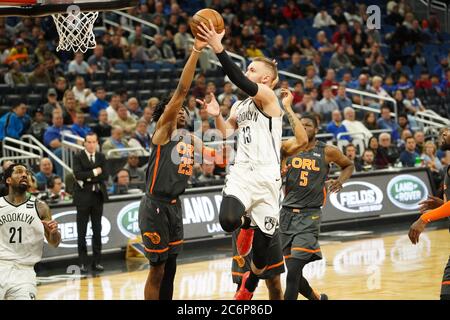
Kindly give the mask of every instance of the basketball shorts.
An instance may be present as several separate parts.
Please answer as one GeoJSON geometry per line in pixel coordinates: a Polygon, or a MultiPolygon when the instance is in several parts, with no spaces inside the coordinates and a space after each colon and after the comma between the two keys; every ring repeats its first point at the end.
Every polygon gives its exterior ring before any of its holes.
{"type": "Polygon", "coordinates": [[[441,291],[441,295],[450,295],[450,255],[446,266],[444,270],[443,280],[442,282],[441,291]]]}
{"type": "Polygon", "coordinates": [[[166,201],[161,201],[151,198],[147,195],[144,195],[141,201],[139,209],[139,225],[145,249],[145,253],[151,265],[156,265],[166,261],[169,255],[181,253],[184,235],[183,228],[183,221],[180,200],[166,201]]]}
{"type": "Polygon", "coordinates": [[[310,262],[322,259],[321,251],[318,239],[320,228],[321,212],[321,208],[307,209],[297,209],[282,207],[280,214],[280,228],[282,247],[285,258],[295,258],[310,262]]]}
{"type": "Polygon", "coordinates": [[[272,236],[279,223],[280,193],[282,183],[280,175],[280,171],[278,167],[270,166],[266,167],[253,165],[239,164],[231,167],[230,172],[226,177],[225,184],[223,191],[224,196],[231,196],[237,198],[243,204],[246,212],[251,212],[250,217],[252,221],[252,225],[257,226],[265,234],[272,236]]]}
{"type": "Polygon", "coordinates": [[[0,300],[35,300],[37,295],[36,280],[36,275],[33,266],[23,266],[10,262],[0,262],[0,300]]]}
{"type": "MultiPolygon", "coordinates": [[[[284,273],[285,269],[282,251],[279,231],[277,230],[274,234],[272,238],[268,249],[267,250],[268,261],[268,265],[265,271],[258,277],[261,279],[270,279],[277,275],[284,273]]],[[[236,243],[237,237],[241,229],[237,229],[232,235],[233,258],[232,265],[232,273],[233,283],[239,284],[244,273],[251,270],[252,251],[247,256],[243,257],[238,255],[237,250],[236,243]]]]}

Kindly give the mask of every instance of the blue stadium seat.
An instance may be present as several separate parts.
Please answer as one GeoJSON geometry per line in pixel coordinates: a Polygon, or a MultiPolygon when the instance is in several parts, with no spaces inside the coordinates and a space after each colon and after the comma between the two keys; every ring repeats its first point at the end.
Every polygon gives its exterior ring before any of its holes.
{"type": "Polygon", "coordinates": [[[128,72],[128,78],[134,80],[140,80],[142,75],[141,72],[141,70],[137,69],[129,69],[128,72]]]}
{"type": "Polygon", "coordinates": [[[35,84],[32,88],[33,93],[41,95],[42,97],[46,97],[49,88],[46,84],[42,84],[38,83],[39,84],[35,84]]]}
{"type": "Polygon", "coordinates": [[[134,91],[138,90],[138,81],[133,79],[131,80],[127,80],[123,82],[123,85],[126,90],[130,90],[134,91]]]}
{"type": "Polygon", "coordinates": [[[139,81],[139,89],[142,90],[152,90],[154,87],[155,80],[151,79],[147,79],[139,81]]]}
{"type": "Polygon", "coordinates": [[[159,80],[155,82],[154,87],[156,89],[167,89],[171,87],[171,83],[174,82],[174,79],[159,79],[159,80]]]}
{"type": "Polygon", "coordinates": [[[288,29],[284,28],[280,28],[277,30],[277,34],[282,36],[285,41],[287,42],[289,38],[291,35],[290,31],[288,29]]]}
{"type": "Polygon", "coordinates": [[[125,79],[125,73],[121,70],[112,70],[108,78],[110,80],[120,80],[125,79]]]}
{"type": "Polygon", "coordinates": [[[142,101],[147,100],[154,96],[152,91],[150,90],[139,90],[137,93],[137,94],[139,101],[142,101]]]}
{"type": "Polygon", "coordinates": [[[422,67],[421,65],[414,65],[413,70],[414,78],[417,80],[419,78],[423,68],[422,67]]]}
{"type": "Polygon", "coordinates": [[[119,90],[123,88],[122,82],[118,80],[110,80],[105,82],[105,85],[108,91],[114,91],[114,92],[119,90]]]}
{"type": "Polygon", "coordinates": [[[39,94],[30,94],[26,95],[26,101],[28,105],[29,105],[31,109],[35,110],[38,106],[42,104],[43,102],[42,96],[39,94]]]}

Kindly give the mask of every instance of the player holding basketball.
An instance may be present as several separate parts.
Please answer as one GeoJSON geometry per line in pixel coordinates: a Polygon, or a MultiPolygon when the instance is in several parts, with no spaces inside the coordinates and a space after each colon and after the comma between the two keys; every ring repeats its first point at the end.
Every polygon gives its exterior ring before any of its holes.
{"type": "MultiPolygon", "coordinates": [[[[145,299],[158,300],[156,299],[169,300],[173,298],[173,283],[176,271],[176,259],[181,250],[183,241],[183,227],[181,207],[179,196],[184,192],[192,172],[194,157],[194,141],[192,135],[185,130],[177,130],[185,127],[186,118],[187,114],[182,105],[191,85],[198,59],[201,51],[207,44],[196,39],[190,56],[181,75],[180,81],[174,93],[168,102],[164,101],[157,105],[152,118],[156,123],[156,129],[152,138],[152,150],[146,175],[146,192],[140,203],[139,212],[139,225],[145,247],[146,255],[150,262],[150,268],[145,287],[145,299]]],[[[202,144],[196,142],[195,147],[202,148],[202,144]]]]}
{"type": "Polygon", "coordinates": [[[26,300],[35,299],[37,294],[36,283],[36,275],[34,269],[34,265],[41,260],[44,241],[44,237],[53,248],[59,245],[61,238],[56,221],[52,220],[50,210],[47,204],[38,200],[33,197],[27,198],[27,193],[31,180],[31,175],[25,166],[20,164],[12,164],[6,170],[4,176],[4,182],[8,187],[9,192],[7,196],[0,198],[0,300],[26,300]]]}
{"type": "Polygon", "coordinates": [[[308,263],[322,258],[320,247],[318,239],[321,215],[321,208],[324,204],[326,199],[326,185],[330,192],[339,192],[342,188],[343,183],[351,176],[354,170],[354,164],[337,148],[316,140],[316,135],[318,131],[317,119],[311,115],[303,115],[301,121],[307,133],[309,142],[305,150],[286,160],[286,178],[285,195],[280,213],[280,227],[282,246],[286,261],[286,266],[288,270],[286,282],[285,300],[296,300],[299,292],[309,300],[323,300],[327,299],[326,295],[320,295],[314,292],[307,281],[303,276],[303,269],[308,263]],[[337,164],[341,170],[340,176],[335,180],[326,180],[331,162],[337,164]]]}
{"type": "MultiPolygon", "coordinates": [[[[267,58],[256,58],[249,66],[245,75],[232,61],[223,48],[221,41],[225,32],[218,34],[210,20],[209,28],[203,23],[199,24],[197,36],[208,42],[216,54],[230,80],[248,95],[248,99],[235,103],[231,109],[229,118],[226,122],[219,112],[215,112],[207,109],[210,115],[215,117],[216,128],[220,130],[225,138],[231,136],[238,129],[238,145],[235,163],[227,177],[220,209],[219,220],[224,231],[229,232],[242,228],[237,243],[239,254],[244,257],[250,250],[253,244],[253,251],[251,271],[243,276],[241,289],[235,295],[235,299],[250,299],[258,283],[258,275],[262,274],[266,268],[268,261],[266,253],[277,227],[279,218],[279,200],[281,184],[280,167],[280,156],[283,112],[273,89],[276,84],[278,74],[276,64],[267,58]],[[246,216],[246,211],[251,216],[246,216]]],[[[298,141],[298,145],[303,145],[304,141],[298,141]]]]}
{"type": "MultiPolygon", "coordinates": [[[[421,204],[420,211],[423,213],[418,220],[411,225],[408,236],[413,244],[418,244],[420,235],[424,230],[428,223],[442,219],[450,216],[450,202],[448,201],[450,198],[450,166],[445,167],[444,190],[443,200],[433,196],[431,196],[426,200],[420,203],[421,204]]],[[[450,256],[445,268],[441,288],[441,294],[440,296],[441,300],[450,300],[450,256]]],[[[450,129],[444,129],[441,133],[441,149],[445,151],[450,150],[450,129]]]]}

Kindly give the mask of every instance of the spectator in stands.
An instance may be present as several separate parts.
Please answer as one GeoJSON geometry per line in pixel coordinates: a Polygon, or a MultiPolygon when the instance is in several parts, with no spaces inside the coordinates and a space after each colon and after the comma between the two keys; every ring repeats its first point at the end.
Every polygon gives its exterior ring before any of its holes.
{"type": "Polygon", "coordinates": [[[203,163],[201,165],[201,172],[199,176],[198,176],[196,180],[196,184],[200,184],[204,186],[211,184],[219,179],[219,176],[214,175],[215,163],[206,159],[203,159],[203,163]]]}
{"type": "Polygon", "coordinates": [[[62,200],[66,200],[70,197],[68,197],[63,189],[63,183],[61,177],[57,176],[58,175],[54,175],[48,179],[46,186],[48,191],[47,194],[42,197],[41,196],[41,200],[47,201],[51,203],[56,203],[62,200]]]}
{"type": "Polygon", "coordinates": [[[341,23],[339,26],[339,30],[337,31],[333,34],[331,42],[335,45],[339,46],[343,46],[348,45],[352,43],[352,36],[348,29],[347,23],[341,23]]]}
{"type": "Polygon", "coordinates": [[[409,89],[406,94],[406,98],[403,100],[403,104],[408,114],[412,116],[416,114],[419,111],[424,111],[426,110],[421,101],[419,98],[415,97],[415,92],[413,88],[409,89]]]}
{"type": "Polygon", "coordinates": [[[420,131],[416,131],[413,135],[416,143],[416,151],[420,154],[422,154],[424,152],[425,140],[425,136],[424,132],[420,131]]]}
{"type": "Polygon", "coordinates": [[[219,104],[222,104],[225,97],[229,97],[231,100],[231,104],[234,104],[238,99],[238,98],[233,92],[233,88],[231,82],[227,81],[225,81],[223,87],[223,93],[222,93],[218,96],[218,100],[219,104]]]}
{"type": "Polygon", "coordinates": [[[103,109],[99,111],[98,116],[98,120],[92,128],[92,129],[97,135],[99,139],[99,141],[103,141],[106,137],[107,138],[111,136],[111,128],[112,128],[108,121],[108,115],[105,109],[103,109]]]}
{"type": "Polygon", "coordinates": [[[379,146],[376,153],[375,162],[377,169],[383,169],[389,166],[394,166],[399,157],[398,149],[396,145],[392,144],[391,135],[388,133],[381,133],[379,137],[379,146]]]}
{"type": "Polygon", "coordinates": [[[399,132],[400,128],[397,122],[391,116],[391,111],[389,107],[387,106],[382,106],[380,111],[380,117],[377,121],[377,122],[379,129],[386,129],[391,130],[391,132],[392,142],[396,144],[400,138],[400,134],[399,132]]]}
{"type": "Polygon", "coordinates": [[[322,54],[335,51],[335,49],[334,45],[329,42],[324,31],[319,31],[316,36],[316,42],[314,46],[318,52],[322,54]]]}
{"type": "Polygon", "coordinates": [[[284,60],[289,59],[289,54],[287,53],[285,48],[283,36],[279,35],[277,35],[274,39],[274,43],[271,50],[271,57],[277,60],[284,60]]]}
{"type": "Polygon", "coordinates": [[[323,94],[323,97],[319,102],[316,107],[313,111],[320,114],[325,117],[326,117],[331,114],[334,110],[339,110],[339,108],[332,93],[332,91],[330,87],[324,87],[322,94],[323,94]]]}
{"type": "Polygon", "coordinates": [[[17,38],[15,41],[15,45],[10,51],[10,55],[7,60],[11,61],[15,61],[19,62],[20,65],[26,65],[30,63],[28,51],[28,49],[26,48],[24,40],[21,38],[17,38]]]}
{"type": "Polygon", "coordinates": [[[193,39],[190,33],[187,32],[187,25],[184,23],[180,23],[178,27],[178,31],[174,36],[174,43],[177,51],[176,53],[177,57],[183,59],[186,57],[188,50],[187,50],[190,45],[190,44],[193,39]]]}
{"type": "MultiPolygon", "coordinates": [[[[55,110],[53,113],[52,121],[53,125],[48,127],[44,134],[44,145],[48,147],[58,158],[62,159],[62,151],[61,147],[62,143],[62,138],[61,133],[64,131],[71,133],[70,129],[64,125],[63,120],[63,116],[59,111],[55,110]]],[[[63,167],[55,161],[53,162],[56,172],[57,176],[63,176],[63,167]]]]}
{"type": "Polygon", "coordinates": [[[108,112],[108,121],[111,123],[115,121],[118,117],[117,113],[118,107],[122,104],[121,101],[120,94],[116,93],[114,93],[111,98],[109,106],[106,109],[107,114],[108,112]]]}
{"type": "Polygon", "coordinates": [[[52,120],[52,115],[54,110],[59,110],[60,112],[64,112],[63,111],[61,104],[57,101],[57,93],[55,89],[53,88],[49,88],[47,94],[47,103],[43,105],[43,112],[46,122],[50,124],[52,120]]]}
{"type": "Polygon", "coordinates": [[[374,159],[375,161],[375,156],[373,151],[369,149],[365,150],[364,151],[361,158],[361,163],[360,167],[361,171],[362,171],[366,172],[375,170],[375,164],[374,159]]]}
{"type": "Polygon", "coordinates": [[[353,66],[350,60],[345,51],[345,47],[341,45],[339,45],[336,51],[332,56],[329,63],[331,69],[332,68],[338,70],[338,71],[342,69],[349,69],[353,68],[353,66]]]}
{"type": "Polygon", "coordinates": [[[106,92],[104,88],[102,87],[97,87],[95,96],[96,98],[91,105],[89,109],[89,112],[92,119],[97,119],[100,111],[102,110],[106,110],[109,105],[109,104],[105,98],[106,98],[106,92]]]}
{"type": "Polygon", "coordinates": [[[35,176],[35,177],[37,181],[37,186],[39,190],[44,191],[46,188],[48,180],[56,176],[54,175],[53,170],[53,166],[52,161],[48,158],[43,158],[40,160],[39,167],[39,171],[35,176]]]}
{"type": "Polygon", "coordinates": [[[63,103],[62,107],[63,111],[64,124],[69,125],[71,125],[75,120],[76,113],[81,110],[80,109],[74,95],[74,93],[70,90],[66,90],[65,95],[64,93],[63,103]]]}
{"type": "Polygon", "coordinates": [[[249,58],[251,59],[257,57],[264,57],[264,54],[260,49],[256,47],[256,42],[254,41],[250,41],[245,51],[245,55],[249,58]]]}
{"type": "Polygon", "coordinates": [[[192,91],[192,95],[196,97],[197,98],[201,98],[202,100],[204,96],[205,98],[206,88],[206,78],[204,74],[202,73],[200,73],[196,75],[194,79],[195,83],[193,88],[192,91]]]}
{"type": "Polygon", "coordinates": [[[288,20],[302,19],[303,17],[303,15],[298,6],[294,0],[288,0],[286,5],[282,8],[282,13],[284,18],[288,20]]]}
{"type": "Polygon", "coordinates": [[[158,34],[154,36],[154,44],[150,47],[149,51],[149,55],[150,61],[154,62],[159,64],[163,62],[166,66],[167,64],[171,65],[175,64],[176,61],[175,56],[170,46],[166,44],[163,43],[163,37],[158,34]]]}
{"type": "Polygon", "coordinates": [[[146,121],[142,119],[141,119],[137,121],[136,129],[132,137],[129,142],[129,146],[134,148],[141,147],[148,151],[150,150],[151,144],[151,138],[148,132],[148,125],[146,121]]]}
{"type": "MultiPolygon", "coordinates": [[[[372,138],[372,133],[367,129],[363,123],[355,119],[355,112],[353,108],[351,107],[346,107],[344,110],[344,119],[343,123],[347,129],[347,130],[350,134],[354,134],[359,133],[359,134],[358,138],[361,139],[363,134],[365,143],[367,143],[370,138],[371,136],[372,138]]],[[[354,139],[357,137],[353,136],[351,137],[354,139]]]]}
{"type": "Polygon", "coordinates": [[[28,78],[25,74],[21,72],[21,67],[19,62],[15,60],[13,60],[9,65],[9,70],[5,75],[4,77],[5,83],[11,87],[13,87],[21,84],[26,85],[28,84],[28,78]]]}
{"type": "Polygon", "coordinates": [[[34,118],[31,124],[29,131],[29,133],[36,137],[39,141],[43,142],[43,137],[45,132],[48,127],[48,123],[46,122],[42,107],[38,107],[35,111],[34,118]]]}
{"type": "Polygon", "coordinates": [[[298,113],[311,112],[312,112],[314,107],[316,107],[317,103],[318,102],[314,99],[313,99],[310,91],[305,91],[302,101],[296,109],[298,113]]]}
{"type": "Polygon", "coordinates": [[[355,167],[355,171],[357,172],[361,171],[361,162],[359,158],[357,156],[357,151],[356,146],[351,143],[350,143],[345,146],[345,155],[353,162],[355,167]]]}
{"type": "Polygon", "coordinates": [[[335,4],[332,16],[333,20],[335,21],[337,25],[339,25],[343,23],[348,23],[348,22],[345,17],[344,14],[342,7],[340,4],[335,4]]]}
{"type": "Polygon", "coordinates": [[[126,139],[123,138],[124,134],[122,128],[118,126],[113,126],[111,132],[111,137],[107,139],[106,140],[103,144],[102,147],[102,153],[104,153],[107,157],[108,158],[117,158],[126,157],[129,153],[126,151],[112,153],[108,156],[108,151],[116,149],[122,149],[129,148],[129,145],[126,139]]]}
{"type": "Polygon", "coordinates": [[[301,49],[301,53],[306,59],[310,61],[313,60],[314,56],[317,52],[317,51],[314,47],[310,39],[305,37],[306,38],[302,38],[300,45],[301,49]]]}
{"type": "Polygon", "coordinates": [[[363,123],[366,128],[370,130],[378,130],[379,128],[378,124],[377,123],[377,118],[374,112],[369,112],[371,111],[367,112],[364,115],[363,123]]]}
{"type": "Polygon", "coordinates": [[[49,74],[44,63],[39,63],[34,70],[28,77],[28,81],[30,85],[43,84],[48,86],[52,86],[52,82],[49,74]]]}
{"type": "MultiPolygon", "coordinates": [[[[278,28],[282,28],[287,27],[286,19],[283,16],[276,3],[273,3],[270,8],[270,11],[268,11],[266,17],[265,15],[264,21],[265,27],[275,30],[278,28]]],[[[233,18],[237,20],[237,17],[233,18]]]]}
{"type": "Polygon", "coordinates": [[[111,66],[117,69],[123,69],[121,68],[123,67],[119,68],[119,65],[124,63],[125,59],[127,58],[125,48],[126,48],[121,42],[121,36],[117,34],[115,34],[112,38],[112,42],[108,45],[105,48],[104,53],[105,57],[110,61],[111,66]]]}
{"type": "Polygon", "coordinates": [[[87,61],[89,65],[93,72],[93,73],[101,71],[108,73],[109,73],[111,67],[110,63],[106,57],[104,57],[104,50],[103,45],[99,44],[94,48],[94,50],[93,55],[90,56],[87,61]]]}
{"type": "MultiPolygon", "coordinates": [[[[298,112],[298,108],[303,98],[304,92],[303,88],[303,84],[301,80],[297,80],[294,85],[294,89],[292,92],[292,93],[294,97],[292,104],[293,104],[293,110],[296,112],[298,112]]],[[[231,103],[230,107],[232,105],[231,103]]]]}
{"type": "Polygon", "coordinates": [[[369,141],[366,148],[364,149],[368,150],[372,150],[375,156],[376,156],[377,152],[379,146],[378,139],[376,136],[372,136],[369,140],[369,141]]]}
{"type": "Polygon", "coordinates": [[[409,137],[413,137],[413,134],[411,130],[407,129],[406,129],[402,131],[400,141],[399,139],[398,145],[397,143],[400,152],[402,152],[404,149],[405,151],[406,139],[409,137]]]}
{"type": "Polygon", "coordinates": [[[398,27],[399,26],[403,23],[403,17],[399,12],[399,5],[397,5],[394,1],[390,1],[387,5],[392,4],[392,9],[388,14],[386,18],[386,23],[390,25],[398,27]],[[395,4],[395,5],[393,4],[394,2],[395,4]]]}
{"type": "Polygon", "coordinates": [[[6,136],[11,138],[18,139],[29,129],[31,123],[31,119],[27,113],[27,107],[24,103],[20,103],[12,108],[11,111],[3,115],[0,119],[0,141],[3,141],[6,136]]]}
{"type": "MultiPolygon", "coordinates": [[[[332,113],[332,119],[327,126],[326,131],[333,134],[335,139],[337,139],[338,134],[341,133],[346,133],[347,131],[346,127],[342,124],[342,115],[340,111],[335,109],[332,113]]],[[[341,139],[346,140],[350,142],[351,141],[351,137],[347,135],[345,135],[341,137],[341,139]]]]}
{"type": "MultiPolygon", "coordinates": [[[[372,91],[376,94],[381,97],[387,98],[391,98],[390,96],[383,87],[383,81],[382,77],[378,76],[374,76],[372,80],[372,85],[370,89],[372,91]]],[[[379,104],[382,105],[384,100],[379,100],[379,104]]]]}
{"type": "MultiPolygon", "coordinates": [[[[361,91],[369,93],[374,93],[371,89],[368,82],[368,76],[365,74],[361,74],[358,78],[358,84],[356,88],[354,89],[361,91]]],[[[369,105],[369,104],[374,102],[375,101],[371,98],[364,97],[361,101],[361,96],[357,94],[356,94],[354,95],[353,96],[353,102],[357,104],[361,105],[362,102],[364,102],[364,105],[369,105]]]]}
{"type": "Polygon", "coordinates": [[[143,111],[138,102],[137,98],[133,97],[129,98],[126,104],[127,107],[130,113],[131,117],[137,120],[143,115],[143,111]]]}
{"type": "Polygon", "coordinates": [[[78,136],[82,138],[85,138],[88,133],[92,132],[92,130],[89,126],[85,125],[85,117],[84,113],[80,112],[76,112],[76,114],[74,122],[71,127],[71,130],[73,134],[78,136]]]}
{"type": "Polygon", "coordinates": [[[148,61],[150,61],[150,59],[143,46],[132,43],[130,46],[130,51],[129,58],[131,62],[138,63],[144,63],[148,61]]]}
{"type": "Polygon", "coordinates": [[[139,46],[148,47],[148,43],[146,38],[144,36],[143,38],[142,25],[138,24],[136,24],[134,31],[135,32],[130,33],[129,38],[128,36],[128,41],[130,45],[130,46],[134,44],[134,45],[139,46]]]}
{"type": "Polygon", "coordinates": [[[137,121],[132,117],[131,117],[129,112],[126,107],[122,104],[120,104],[117,110],[117,113],[118,117],[112,122],[112,126],[118,126],[122,128],[124,132],[125,137],[130,137],[131,135],[135,130],[137,121]]]}
{"type": "Polygon", "coordinates": [[[431,83],[429,72],[425,70],[423,70],[420,75],[420,77],[415,83],[415,88],[418,89],[431,89],[432,87],[432,81],[431,83]]]}
{"type": "Polygon", "coordinates": [[[286,51],[292,58],[292,55],[295,53],[299,53],[299,55],[302,51],[300,44],[299,44],[297,36],[293,35],[292,34],[289,38],[288,43],[286,47],[286,51]]]}
{"type": "Polygon", "coordinates": [[[330,87],[332,90],[333,95],[336,96],[337,94],[339,84],[336,80],[336,75],[335,70],[330,68],[331,69],[327,69],[325,78],[321,84],[322,90],[326,87],[330,87]]]}
{"type": "Polygon", "coordinates": [[[152,98],[147,102],[147,106],[144,109],[144,113],[141,119],[141,120],[145,120],[148,126],[147,132],[148,132],[150,136],[152,136],[154,131],[155,131],[156,126],[156,122],[152,120],[155,108],[160,99],[157,98],[152,98]]]}
{"type": "Polygon", "coordinates": [[[321,85],[322,81],[318,74],[317,73],[315,68],[311,65],[308,65],[306,69],[306,76],[304,80],[305,82],[310,79],[313,81],[315,87],[317,87],[321,85]]]}
{"type": "Polygon", "coordinates": [[[73,60],[69,63],[68,70],[69,73],[78,74],[84,75],[93,73],[93,70],[85,60],[84,62],[84,57],[83,53],[79,52],[76,52],[75,55],[74,60],[73,60]]]}
{"type": "Polygon", "coordinates": [[[431,141],[427,141],[424,146],[424,149],[421,157],[424,161],[426,166],[433,172],[439,173],[444,168],[441,162],[437,156],[436,154],[437,150],[435,143],[431,141]]]}
{"type": "Polygon", "coordinates": [[[340,111],[342,111],[347,107],[351,107],[352,105],[352,101],[347,97],[346,92],[346,87],[343,85],[339,85],[337,92],[337,95],[335,99],[340,111]]]}
{"type": "Polygon", "coordinates": [[[371,65],[370,70],[372,75],[374,76],[378,76],[382,78],[385,78],[388,74],[390,70],[389,66],[385,63],[385,59],[383,55],[379,54],[381,55],[378,55],[374,63],[371,65]]]}
{"type": "MultiPolygon", "coordinates": [[[[2,37],[0,33],[0,65],[6,64],[6,61],[10,54],[10,52],[8,48],[8,40],[2,37]]],[[[0,27],[0,31],[2,29],[1,25],[0,27]]]]}
{"type": "Polygon", "coordinates": [[[442,55],[440,58],[439,63],[434,69],[432,72],[433,74],[437,74],[441,79],[445,78],[445,74],[449,64],[448,58],[446,55],[442,55]]]}
{"type": "Polygon", "coordinates": [[[407,75],[403,74],[402,75],[401,74],[397,83],[397,89],[404,91],[406,91],[412,88],[413,88],[413,86],[411,82],[409,80],[407,75]]]}
{"type": "Polygon", "coordinates": [[[64,77],[60,76],[62,77],[58,77],[55,82],[55,87],[57,95],[57,100],[58,102],[62,102],[64,95],[67,89],[67,81],[64,77]]]}
{"type": "Polygon", "coordinates": [[[441,84],[439,77],[436,75],[432,75],[431,78],[431,91],[435,94],[444,97],[446,94],[446,88],[444,88],[441,84]]]}
{"type": "Polygon", "coordinates": [[[124,168],[121,168],[117,173],[114,178],[114,182],[111,188],[108,189],[108,193],[111,194],[116,195],[123,194],[127,194],[129,193],[130,181],[130,174],[128,170],[124,168]]]}
{"type": "Polygon", "coordinates": [[[326,27],[335,26],[336,24],[335,20],[328,14],[325,7],[322,7],[318,13],[316,15],[313,22],[313,27],[316,28],[320,29],[324,27],[326,27]]]}
{"type": "Polygon", "coordinates": [[[96,97],[89,88],[86,88],[85,81],[83,77],[81,76],[77,76],[75,80],[75,86],[71,89],[74,94],[75,99],[77,102],[79,107],[83,110],[87,110],[97,98],[96,97]]]}
{"type": "Polygon", "coordinates": [[[417,159],[420,159],[419,153],[416,152],[416,142],[414,138],[415,137],[407,137],[405,143],[405,149],[400,155],[400,160],[403,166],[406,167],[414,167],[417,159]]]}
{"type": "Polygon", "coordinates": [[[128,156],[127,164],[123,167],[124,169],[128,170],[130,178],[130,182],[133,183],[144,183],[145,181],[145,171],[144,169],[139,167],[139,158],[137,153],[135,152],[131,152],[128,156]]]}
{"type": "Polygon", "coordinates": [[[406,114],[399,114],[398,117],[398,122],[399,128],[398,128],[400,136],[401,136],[403,131],[406,130],[412,131],[411,127],[410,127],[408,118],[406,114]]]}

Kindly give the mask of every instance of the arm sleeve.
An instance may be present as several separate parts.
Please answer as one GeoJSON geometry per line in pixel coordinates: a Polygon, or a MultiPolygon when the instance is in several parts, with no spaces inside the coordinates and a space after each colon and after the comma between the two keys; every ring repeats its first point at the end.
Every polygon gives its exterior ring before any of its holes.
{"type": "Polygon", "coordinates": [[[231,59],[228,55],[224,49],[223,51],[217,54],[217,56],[223,68],[223,70],[233,83],[247,94],[252,97],[256,96],[258,89],[258,85],[247,78],[242,72],[239,68],[231,59]]]}
{"type": "Polygon", "coordinates": [[[447,202],[441,206],[422,215],[420,216],[421,220],[427,223],[445,218],[446,217],[450,217],[450,202],[447,202]]]}

